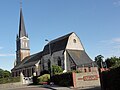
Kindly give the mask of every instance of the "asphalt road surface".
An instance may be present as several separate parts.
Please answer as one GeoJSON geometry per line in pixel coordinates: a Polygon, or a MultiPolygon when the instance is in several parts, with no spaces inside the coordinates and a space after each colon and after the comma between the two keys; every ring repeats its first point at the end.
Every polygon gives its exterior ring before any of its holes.
{"type": "Polygon", "coordinates": [[[53,86],[49,85],[29,85],[31,86],[23,85],[18,85],[20,84],[16,85],[7,84],[3,87],[0,86],[0,90],[101,90],[100,87],[94,87],[80,88],[66,87],[62,87],[55,85],[51,85],[53,86]]]}
{"type": "Polygon", "coordinates": [[[23,87],[25,88],[22,88],[10,89],[7,90],[52,90],[50,89],[39,87],[23,87]]]}

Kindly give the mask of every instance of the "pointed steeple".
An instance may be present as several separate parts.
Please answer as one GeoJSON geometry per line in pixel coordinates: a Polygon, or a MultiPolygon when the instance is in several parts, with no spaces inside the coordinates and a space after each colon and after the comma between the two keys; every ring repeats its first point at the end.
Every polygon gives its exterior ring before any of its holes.
{"type": "Polygon", "coordinates": [[[20,17],[19,30],[19,37],[21,37],[26,36],[27,38],[27,36],[25,28],[24,20],[22,12],[22,8],[20,8],[20,17]]]}
{"type": "Polygon", "coordinates": [[[25,29],[24,20],[22,12],[22,0],[20,0],[20,15],[19,28],[19,34],[17,34],[16,39],[16,64],[22,63],[21,62],[25,57],[30,56],[29,40],[28,35],[29,34],[27,34],[25,29]],[[21,38],[24,37],[26,38],[21,38]]]}

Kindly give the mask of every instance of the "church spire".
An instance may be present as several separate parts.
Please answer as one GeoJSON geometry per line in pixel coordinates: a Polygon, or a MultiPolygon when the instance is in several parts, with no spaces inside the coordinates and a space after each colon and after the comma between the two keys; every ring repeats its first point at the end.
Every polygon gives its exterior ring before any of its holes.
{"type": "Polygon", "coordinates": [[[20,0],[20,8],[22,8],[22,0],[20,0]]]}
{"type": "Polygon", "coordinates": [[[25,28],[24,20],[22,12],[22,1],[20,0],[20,17],[19,30],[19,37],[23,37],[23,36],[27,37],[26,31],[25,28]]]}
{"type": "Polygon", "coordinates": [[[17,34],[16,41],[16,50],[17,48],[16,53],[16,64],[19,64],[25,57],[30,56],[30,52],[29,43],[29,39],[25,29],[24,20],[22,12],[22,4],[21,0],[20,1],[20,15],[19,28],[19,34],[17,34]],[[25,38],[22,38],[23,37],[25,38]]]}

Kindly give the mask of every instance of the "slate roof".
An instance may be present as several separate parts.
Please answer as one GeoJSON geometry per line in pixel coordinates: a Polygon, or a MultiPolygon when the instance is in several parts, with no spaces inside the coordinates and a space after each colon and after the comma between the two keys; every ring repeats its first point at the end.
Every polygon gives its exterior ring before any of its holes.
{"type": "Polygon", "coordinates": [[[19,37],[21,37],[26,36],[27,38],[27,36],[25,28],[24,20],[22,12],[22,7],[20,10],[20,17],[19,30],[19,37]]]}
{"type": "Polygon", "coordinates": [[[78,67],[83,67],[83,65],[86,66],[94,66],[92,65],[97,66],[96,63],[93,62],[84,50],[67,50],[67,51],[69,55],[73,60],[78,67]]]}
{"type": "MultiPolygon", "coordinates": [[[[67,50],[69,49],[66,50],[69,55],[73,60],[78,67],[80,67],[84,65],[85,66],[90,66],[94,64],[94,66],[97,66],[96,63],[93,62],[90,58],[85,51],[86,50],[67,50]]],[[[34,66],[42,57],[43,56],[47,54],[49,54],[49,42],[44,48],[42,52],[37,53],[27,57],[19,64],[12,69],[13,70],[15,70],[31,66],[34,66]]],[[[66,47],[68,40],[69,36],[74,32],[68,34],[64,36],[63,36],[51,41],[50,42],[51,53],[62,50],[64,51],[66,48],[66,47]]]]}
{"type": "Polygon", "coordinates": [[[42,56],[42,52],[40,52],[35,54],[34,54],[23,59],[23,61],[19,64],[15,66],[12,70],[15,70],[28,67],[33,66],[40,60],[42,56]]]}
{"type": "Polygon", "coordinates": [[[45,46],[43,50],[43,55],[49,54],[50,53],[49,50],[49,43],[50,43],[51,54],[54,52],[62,50],[65,50],[68,40],[69,36],[74,32],[70,33],[66,35],[63,36],[51,41],[45,46]]]}
{"type": "MultiPolygon", "coordinates": [[[[14,67],[12,70],[17,69],[23,68],[31,66],[34,66],[41,58],[43,56],[47,54],[49,54],[49,42],[44,48],[42,52],[37,53],[27,57],[23,59],[21,63],[14,67]]],[[[66,35],[63,36],[51,41],[50,42],[51,53],[62,50],[65,50],[68,40],[69,36],[74,32],[70,33],[66,35]]]]}

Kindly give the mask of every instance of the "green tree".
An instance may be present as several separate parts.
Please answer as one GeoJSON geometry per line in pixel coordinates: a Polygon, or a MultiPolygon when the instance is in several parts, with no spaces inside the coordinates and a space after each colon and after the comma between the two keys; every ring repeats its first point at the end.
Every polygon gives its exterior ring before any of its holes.
{"type": "Polygon", "coordinates": [[[10,72],[6,70],[0,69],[0,78],[4,78],[12,76],[11,75],[11,73],[10,72]]]}
{"type": "Polygon", "coordinates": [[[107,58],[105,61],[107,65],[108,68],[112,67],[111,68],[119,67],[120,65],[120,56],[118,59],[115,55],[114,57],[107,58]]]}
{"type": "Polygon", "coordinates": [[[3,76],[4,78],[12,76],[11,75],[11,73],[9,71],[5,70],[3,73],[3,76]]]}
{"type": "Polygon", "coordinates": [[[2,69],[0,69],[0,78],[3,78],[4,70],[2,69]]]}
{"type": "Polygon", "coordinates": [[[99,68],[103,68],[103,58],[105,58],[101,55],[99,55],[95,57],[95,61],[99,67],[99,68]]]}
{"type": "Polygon", "coordinates": [[[52,71],[53,75],[56,74],[64,72],[63,71],[63,70],[60,66],[54,65],[52,65],[52,71]]]}

